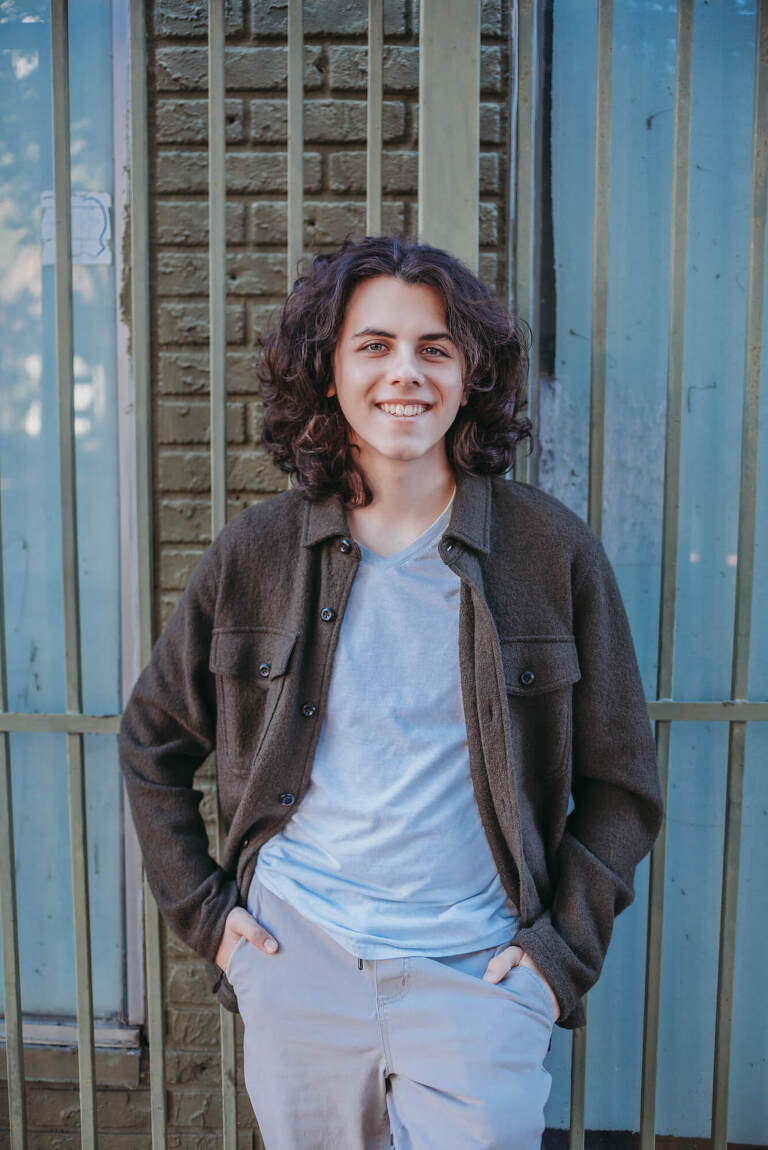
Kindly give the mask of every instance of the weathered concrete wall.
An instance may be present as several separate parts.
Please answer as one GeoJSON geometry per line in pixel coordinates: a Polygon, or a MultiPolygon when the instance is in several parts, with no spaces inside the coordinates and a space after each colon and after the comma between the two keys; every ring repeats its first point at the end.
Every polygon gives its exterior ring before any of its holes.
{"type": "MultiPolygon", "coordinates": [[[[154,527],[157,585],[155,634],[162,629],[211,534],[208,442],[207,157],[207,5],[186,0],[156,0],[148,5],[151,229],[154,527]]],[[[254,380],[256,340],[286,285],[286,4],[264,0],[229,0],[227,7],[227,260],[228,470],[230,514],[285,487],[286,481],[258,447],[260,407],[254,380]]],[[[305,245],[308,251],[326,248],[365,228],[365,173],[367,50],[366,0],[305,0],[305,245]]],[[[219,1012],[197,957],[166,931],[164,935],[169,1141],[172,1150],[205,1150],[220,1145],[219,1012]]],[[[385,0],[383,230],[416,233],[418,93],[418,0],[385,0]]],[[[485,0],[482,6],[480,272],[485,281],[503,292],[505,225],[508,0],[485,0]]],[[[76,1053],[28,1049],[30,1150],[75,1150],[79,1145],[76,1053]]],[[[102,1150],[150,1150],[150,1115],[146,1055],[98,1054],[98,1117],[102,1150]]],[[[248,1099],[240,1089],[241,1148],[261,1145],[248,1099]]],[[[210,770],[200,772],[207,824],[213,813],[210,770]]],[[[7,1097],[1,1093],[0,1147],[8,1145],[7,1097]]]]}

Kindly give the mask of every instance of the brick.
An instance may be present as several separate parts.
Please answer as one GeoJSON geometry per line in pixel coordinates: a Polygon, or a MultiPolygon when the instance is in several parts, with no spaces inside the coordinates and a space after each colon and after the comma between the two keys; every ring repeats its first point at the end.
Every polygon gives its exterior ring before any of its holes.
{"type": "MultiPolygon", "coordinates": [[[[329,82],[332,90],[367,90],[368,61],[367,48],[348,45],[330,47],[329,53],[329,82]]],[[[418,91],[419,65],[419,48],[387,45],[382,52],[383,86],[385,91],[398,92],[414,92],[418,91]]],[[[501,94],[503,87],[503,58],[501,45],[482,45],[480,55],[480,87],[483,92],[501,94]]]]}
{"type": "Polygon", "coordinates": [[[481,144],[502,144],[503,125],[500,105],[496,103],[480,102],[479,128],[481,144]]]}
{"type": "Polygon", "coordinates": [[[494,252],[480,252],[478,259],[478,276],[493,293],[498,294],[500,289],[499,276],[498,255],[494,252]]]}
{"type": "MultiPolygon", "coordinates": [[[[329,83],[332,90],[357,90],[365,92],[367,88],[368,62],[367,48],[350,45],[337,45],[330,48],[328,54],[328,67],[329,83]]],[[[419,48],[385,44],[382,54],[383,88],[391,92],[416,92],[418,88],[419,48]]]]}
{"type": "MultiPolygon", "coordinates": [[[[208,246],[208,206],[207,199],[190,201],[166,200],[156,200],[154,204],[153,229],[153,238],[158,245],[191,246],[208,246]]],[[[231,201],[226,204],[226,237],[228,245],[236,245],[245,243],[246,204],[231,201]]]]}
{"type": "MultiPolygon", "coordinates": [[[[366,180],[366,152],[347,151],[331,153],[329,159],[329,184],[333,192],[346,193],[364,193],[366,180]]],[[[383,190],[387,193],[417,193],[417,152],[384,151],[382,161],[382,178],[383,190]]],[[[500,176],[499,153],[481,151],[479,159],[479,182],[481,194],[500,193],[500,176]]]]}
{"type": "MultiPolygon", "coordinates": [[[[284,253],[235,252],[226,254],[226,289],[229,296],[244,295],[276,294],[284,290],[286,282],[286,262],[284,253]]],[[[206,295],[208,291],[209,274],[209,261],[207,253],[197,252],[161,252],[157,258],[156,289],[158,296],[206,295]]]]}
{"type": "MultiPolygon", "coordinates": [[[[161,588],[165,591],[183,591],[194,569],[198,564],[202,551],[196,547],[192,550],[187,547],[162,547],[160,554],[160,569],[158,574],[161,588]]],[[[160,452],[160,471],[163,466],[163,456],[167,452],[160,452]]]]}
{"type": "Polygon", "coordinates": [[[248,326],[252,342],[256,343],[258,339],[276,319],[279,312],[280,304],[257,304],[249,302],[249,322],[248,326]]]}
{"type": "Polygon", "coordinates": [[[499,241],[498,217],[499,213],[498,204],[494,202],[481,202],[479,206],[479,244],[487,246],[497,245],[499,241]]]}
{"type": "MultiPolygon", "coordinates": [[[[285,192],[287,187],[287,157],[285,151],[271,152],[230,152],[226,158],[226,179],[228,192],[249,194],[285,192]]],[[[171,150],[157,153],[155,193],[181,193],[208,192],[207,152],[171,150]]],[[[321,187],[322,164],[320,154],[305,152],[303,173],[305,192],[318,192],[321,187]]]]}
{"type": "MultiPolygon", "coordinates": [[[[331,152],[329,159],[329,186],[333,192],[346,193],[366,193],[366,152],[331,152]]],[[[382,187],[384,192],[396,194],[410,193],[415,194],[417,190],[417,155],[415,151],[384,151],[382,158],[382,187]]]]}
{"type": "MultiPolygon", "coordinates": [[[[305,0],[303,7],[303,23],[305,36],[336,36],[341,31],[346,35],[367,35],[367,6],[358,0],[336,0],[330,5],[327,0],[305,0]]],[[[287,2],[276,3],[272,0],[251,0],[251,28],[255,36],[287,36],[287,2]]],[[[407,31],[406,18],[406,0],[384,0],[384,33],[388,36],[405,35],[407,31]]]]}
{"type": "MultiPolygon", "coordinates": [[[[287,48],[283,46],[265,47],[227,47],[225,54],[225,81],[227,89],[240,89],[246,91],[287,90],[287,48]]],[[[177,91],[208,91],[208,68],[207,47],[160,47],[155,50],[155,87],[158,92],[177,91]]],[[[316,90],[323,85],[324,49],[318,46],[304,45],[304,91],[316,90]]]]}
{"type": "MultiPolygon", "coordinates": [[[[152,1140],[148,1128],[146,1133],[136,1130],[125,1133],[99,1131],[98,1150],[151,1150],[152,1140]]],[[[28,1150],[81,1150],[82,1143],[79,1132],[64,1133],[48,1131],[30,1131],[27,1143],[28,1150]]],[[[0,1130],[0,1150],[10,1150],[10,1142],[4,1141],[4,1133],[0,1130]]]]}
{"type": "MultiPolygon", "coordinates": [[[[350,233],[365,233],[366,206],[364,201],[340,201],[305,201],[304,212],[304,241],[307,248],[338,244],[350,233]]],[[[258,201],[250,206],[250,235],[253,243],[266,245],[285,244],[287,239],[287,209],[284,202],[258,201]]],[[[405,225],[405,204],[401,202],[384,201],[382,205],[382,229],[388,233],[402,233],[405,225]]]]}
{"type": "MultiPolygon", "coordinates": [[[[188,0],[156,0],[151,7],[152,17],[152,32],[155,38],[175,37],[207,39],[208,29],[208,12],[206,3],[192,3],[188,0]]],[[[236,36],[244,31],[244,0],[225,0],[225,28],[227,36],[236,36]]]]}
{"type": "Polygon", "coordinates": [[[166,1054],[166,1074],[168,1084],[190,1084],[219,1086],[221,1081],[220,1068],[220,1051],[193,1051],[169,1050],[166,1054]]]}
{"type": "MultiPolygon", "coordinates": [[[[231,192],[249,194],[284,192],[287,190],[287,157],[284,151],[278,152],[240,152],[230,154],[227,158],[227,187],[231,192]]],[[[319,192],[322,186],[322,161],[319,153],[305,152],[303,168],[304,188],[305,192],[319,192]]]]}
{"type": "MultiPolygon", "coordinates": [[[[193,950],[188,946],[163,922],[164,929],[163,940],[164,953],[166,961],[173,959],[181,959],[187,961],[200,961],[193,950]]],[[[201,552],[188,553],[194,554],[196,562],[201,552]]],[[[196,780],[200,772],[200,767],[195,775],[196,780]]]]}
{"type": "Polygon", "coordinates": [[[191,1008],[177,1008],[171,1005],[166,1013],[166,1037],[168,1045],[198,1046],[202,1048],[218,1048],[219,1040],[219,1008],[215,995],[211,992],[206,1000],[207,1009],[203,1010],[198,1006],[191,1008]]]}
{"type": "MultiPolygon", "coordinates": [[[[32,1088],[27,1090],[27,1111],[30,1127],[37,1130],[49,1128],[62,1134],[78,1128],[80,1116],[79,1095],[76,1089],[49,1088],[32,1088]]],[[[101,1131],[115,1126],[119,1131],[149,1128],[149,1093],[145,1090],[100,1089],[96,1093],[96,1109],[98,1126],[101,1131]]]]}
{"type": "Polygon", "coordinates": [[[258,492],[266,494],[275,493],[285,488],[285,474],[276,468],[270,456],[261,450],[230,452],[227,459],[228,481],[228,490],[235,492],[258,492]]]}
{"type": "Polygon", "coordinates": [[[166,193],[182,193],[188,195],[192,193],[208,191],[208,175],[207,152],[169,150],[157,152],[155,156],[155,167],[153,191],[154,195],[166,193]]]}
{"type": "MultiPolygon", "coordinates": [[[[181,445],[190,443],[207,444],[210,440],[210,409],[208,403],[196,400],[187,402],[181,401],[163,400],[158,403],[156,410],[156,442],[181,445]]],[[[243,403],[228,401],[227,406],[227,442],[231,444],[245,442],[245,408],[243,403]]]]}
{"type": "MultiPolygon", "coordinates": [[[[199,499],[163,498],[160,502],[158,515],[160,536],[167,543],[197,543],[207,546],[211,541],[211,513],[210,500],[206,498],[199,499]]],[[[227,500],[227,520],[230,520],[252,502],[246,497],[234,497],[227,500]]]]}
{"type": "MultiPolygon", "coordinates": [[[[202,351],[160,351],[155,375],[157,392],[161,394],[180,393],[194,395],[207,395],[209,390],[209,358],[207,350],[202,351]]],[[[256,372],[257,353],[253,351],[241,351],[229,350],[226,357],[226,381],[229,394],[240,392],[255,392],[257,388],[256,372]]]]}
{"type": "Polygon", "coordinates": [[[219,1090],[192,1090],[177,1087],[168,1089],[168,1111],[169,1125],[218,1129],[221,1125],[221,1096],[219,1090]]]}
{"type": "Polygon", "coordinates": [[[207,1005],[212,995],[205,967],[201,961],[179,961],[173,960],[168,963],[167,982],[167,992],[168,1000],[175,1006],[184,1005],[207,1005]]]}
{"type": "MultiPolygon", "coordinates": [[[[179,1133],[169,1133],[166,1145],[169,1150],[221,1150],[222,1142],[219,1133],[191,1133],[187,1132],[179,1133]]],[[[264,1150],[263,1143],[260,1139],[254,1142],[254,1131],[244,1130],[238,1130],[237,1150],[264,1150]]]]}
{"type": "MultiPolygon", "coordinates": [[[[157,336],[161,344],[209,344],[209,304],[201,302],[177,302],[165,301],[160,303],[157,309],[157,336]]],[[[243,304],[227,304],[225,311],[226,337],[228,344],[243,344],[245,331],[245,310],[243,304]]]]}
{"type": "MultiPolygon", "coordinates": [[[[210,493],[210,455],[206,452],[182,451],[162,451],[158,461],[158,489],[166,493],[178,492],[187,495],[210,493]]],[[[227,452],[227,483],[229,492],[253,492],[272,493],[280,488],[281,473],[275,469],[271,459],[260,450],[227,452]]],[[[193,564],[192,553],[174,551],[169,554],[176,558],[167,560],[174,582],[163,579],[162,584],[166,589],[179,586],[183,588],[186,584],[180,581],[183,571],[193,564]]]]}
{"type": "Polygon", "coordinates": [[[209,500],[180,499],[162,498],[159,508],[159,533],[165,542],[195,542],[207,544],[211,541],[211,509],[209,500]]]}
{"type": "MultiPolygon", "coordinates": [[[[306,143],[329,142],[365,142],[367,138],[367,104],[364,100],[316,99],[304,102],[304,139],[306,143]]],[[[251,139],[256,143],[281,143],[287,141],[287,102],[283,100],[252,100],[250,106],[251,139]]],[[[398,101],[384,101],[382,109],[382,128],[384,141],[390,142],[402,137],[405,132],[405,105],[398,101]]]]}
{"type": "MultiPolygon", "coordinates": [[[[187,143],[208,144],[208,101],[200,99],[175,99],[167,98],[156,100],[155,137],[158,144],[187,143]]],[[[243,115],[243,101],[238,99],[226,99],[225,104],[225,134],[227,143],[241,142],[244,138],[243,115]]]]}

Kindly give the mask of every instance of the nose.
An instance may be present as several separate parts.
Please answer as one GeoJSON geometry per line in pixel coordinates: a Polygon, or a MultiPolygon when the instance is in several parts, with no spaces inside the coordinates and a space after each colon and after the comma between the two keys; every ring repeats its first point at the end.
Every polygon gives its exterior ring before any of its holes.
{"type": "Polygon", "coordinates": [[[412,348],[401,347],[397,356],[393,358],[390,368],[389,380],[391,384],[403,383],[408,384],[415,383],[420,385],[425,381],[422,367],[412,348]]]}

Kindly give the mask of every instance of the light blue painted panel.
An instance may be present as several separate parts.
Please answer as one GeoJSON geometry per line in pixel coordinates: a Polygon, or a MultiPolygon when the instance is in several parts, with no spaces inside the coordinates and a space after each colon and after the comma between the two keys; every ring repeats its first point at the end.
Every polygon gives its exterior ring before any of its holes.
{"type": "MultiPolygon", "coordinates": [[[[52,190],[49,5],[36,1],[15,6],[0,26],[0,323],[4,336],[0,350],[0,439],[9,701],[10,709],[35,712],[62,711],[65,707],[53,268],[41,263],[41,193],[52,190]]],[[[84,709],[88,712],[120,712],[120,598],[115,299],[114,265],[77,265],[74,270],[75,416],[84,709]]],[[[65,739],[61,736],[15,735],[12,744],[24,1012],[66,1015],[74,1012],[74,950],[72,937],[65,739]]],[[[97,1016],[117,1017],[124,1006],[121,790],[114,737],[88,736],[85,741],[94,942],[100,944],[94,962],[94,1003],[97,1016]]],[[[113,192],[111,56],[111,5],[93,0],[71,0],[70,19],[72,193],[113,192]]]]}
{"type": "MultiPolygon", "coordinates": [[[[755,4],[728,0],[718,4],[695,4],[691,187],[684,380],[675,698],[705,699],[729,696],[735,574],[748,240],[755,4]]],[[[676,5],[615,0],[614,30],[604,538],[625,598],[648,697],[655,696],[659,591],[666,374],[676,5]]],[[[707,1137],[710,1121],[728,726],[686,723],[672,727],[657,1130],[662,1134],[707,1137]]],[[[584,516],[586,510],[591,304],[591,261],[596,10],[575,0],[554,0],[552,111],[552,180],[556,305],[555,379],[542,381],[542,484],[584,516]]],[[[765,1143],[768,1124],[765,1106],[768,1039],[758,956],[765,943],[765,821],[768,808],[767,733],[754,723],[749,735],[740,895],[729,1139],[747,1143],[765,1143]]],[[[619,918],[601,980],[591,993],[587,1077],[587,1127],[595,1129],[638,1130],[648,861],[637,872],[635,903],[619,918]]],[[[767,407],[763,396],[757,563],[749,697],[768,695],[768,572],[768,504],[767,407]]],[[[557,1030],[548,1063],[555,1080],[546,1118],[550,1126],[566,1127],[568,1119],[570,1036],[557,1030]]]]}

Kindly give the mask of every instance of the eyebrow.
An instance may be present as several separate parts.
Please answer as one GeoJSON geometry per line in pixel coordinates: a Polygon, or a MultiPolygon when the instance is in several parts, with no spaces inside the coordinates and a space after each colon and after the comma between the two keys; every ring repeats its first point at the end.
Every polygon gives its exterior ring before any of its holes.
{"type": "MultiPolygon", "coordinates": [[[[393,339],[397,338],[395,334],[388,331],[367,327],[355,333],[351,338],[357,338],[364,335],[374,335],[393,339]]],[[[441,331],[430,333],[425,333],[418,337],[419,341],[436,340],[447,340],[452,343],[452,338],[448,332],[441,331]]]]}

